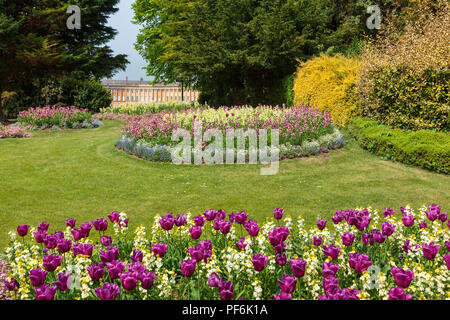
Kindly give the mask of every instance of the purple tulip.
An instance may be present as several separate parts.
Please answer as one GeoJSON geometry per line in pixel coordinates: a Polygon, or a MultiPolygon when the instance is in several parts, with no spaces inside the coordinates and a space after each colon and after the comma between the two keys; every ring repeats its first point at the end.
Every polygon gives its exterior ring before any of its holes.
{"type": "Polygon", "coordinates": [[[102,245],[107,247],[112,245],[112,240],[111,236],[102,236],[100,237],[101,243],[102,245]]]}
{"type": "Polygon", "coordinates": [[[128,265],[128,272],[133,273],[138,280],[141,280],[146,269],[140,262],[136,262],[128,265]]]}
{"type": "Polygon", "coordinates": [[[327,221],[323,219],[318,219],[320,220],[317,220],[316,224],[319,230],[323,230],[326,227],[327,221]]]}
{"type": "Polygon", "coordinates": [[[422,245],[422,251],[425,258],[429,260],[433,260],[440,249],[440,245],[434,245],[434,243],[433,242],[429,243],[430,244],[424,243],[422,245]]]}
{"type": "Polygon", "coordinates": [[[382,234],[386,236],[389,236],[393,234],[396,228],[395,225],[393,225],[387,222],[386,222],[382,224],[382,234]]]}
{"type": "Polygon", "coordinates": [[[200,226],[194,226],[190,228],[189,229],[192,240],[193,238],[194,240],[200,238],[201,234],[202,234],[202,230],[200,226]]]}
{"type": "Polygon", "coordinates": [[[292,300],[292,295],[288,293],[283,292],[281,291],[279,295],[275,294],[273,296],[275,301],[276,300],[292,300]]]}
{"type": "Polygon", "coordinates": [[[299,258],[297,259],[291,259],[291,263],[290,263],[293,274],[295,277],[300,278],[304,276],[306,270],[306,266],[307,262],[302,260],[303,259],[299,258]]]}
{"type": "Polygon", "coordinates": [[[422,229],[426,229],[428,227],[426,222],[425,221],[421,221],[419,224],[419,228],[422,229]]]}
{"type": "Polygon", "coordinates": [[[403,250],[406,254],[407,253],[409,252],[411,248],[410,244],[410,240],[409,239],[405,240],[405,241],[403,245],[403,250]]]}
{"type": "Polygon", "coordinates": [[[120,293],[120,289],[118,285],[116,284],[104,283],[102,287],[101,288],[97,288],[94,290],[96,295],[102,300],[115,300],[116,298],[120,293]]]}
{"type": "Polygon", "coordinates": [[[278,281],[281,291],[290,294],[292,294],[295,290],[297,282],[297,280],[294,276],[285,274],[283,274],[282,279],[283,280],[278,280],[278,281]]]}
{"type": "Polygon", "coordinates": [[[338,257],[341,249],[337,247],[332,244],[330,244],[327,248],[324,244],[323,247],[323,251],[326,259],[329,256],[332,260],[336,260],[338,257]]]}
{"type": "Polygon", "coordinates": [[[132,291],[136,289],[138,280],[133,272],[125,272],[120,275],[120,277],[122,285],[123,288],[128,291],[132,291]]]}
{"type": "Polygon", "coordinates": [[[142,288],[146,290],[150,290],[153,286],[154,281],[155,277],[155,273],[153,272],[145,271],[142,276],[141,283],[142,288]]]}
{"type": "Polygon", "coordinates": [[[285,212],[286,211],[280,208],[275,208],[274,211],[274,218],[277,220],[281,220],[285,212]]]}
{"type": "Polygon", "coordinates": [[[81,224],[79,228],[81,231],[83,235],[83,239],[84,238],[88,237],[92,228],[92,226],[90,222],[85,222],[81,224]]]}
{"type": "Polygon", "coordinates": [[[429,210],[425,212],[425,213],[430,221],[435,221],[438,217],[440,213],[441,207],[434,204],[428,207],[429,210]]]}
{"type": "Polygon", "coordinates": [[[368,256],[363,254],[355,253],[350,253],[349,256],[349,264],[351,268],[355,270],[358,274],[361,274],[370,267],[370,266],[374,264],[370,261],[368,256]]]}
{"type": "Polygon", "coordinates": [[[134,249],[132,253],[131,258],[133,262],[137,262],[142,263],[143,257],[143,252],[139,250],[134,249]]]}
{"type": "Polygon", "coordinates": [[[46,271],[39,268],[40,269],[35,269],[30,271],[29,278],[31,283],[33,287],[38,287],[42,286],[45,282],[47,273],[46,271]]]}
{"type": "Polygon", "coordinates": [[[29,225],[19,225],[17,228],[17,232],[20,237],[22,237],[26,236],[30,227],[29,225]]]}
{"type": "Polygon", "coordinates": [[[62,254],[68,252],[72,247],[72,241],[68,239],[61,239],[57,240],[57,248],[59,252],[60,253],[62,254]]]}
{"type": "Polygon", "coordinates": [[[61,265],[62,261],[62,256],[60,255],[52,254],[48,256],[45,256],[43,259],[43,265],[45,270],[49,272],[53,272],[54,271],[61,265]]]}
{"type": "Polygon", "coordinates": [[[47,233],[46,231],[44,232],[34,232],[33,235],[35,239],[38,244],[43,243],[46,237],[47,237],[47,233]]]}
{"type": "Polygon", "coordinates": [[[345,232],[342,236],[342,241],[345,246],[351,246],[353,244],[355,237],[355,235],[349,232],[345,232]]]}
{"type": "Polygon", "coordinates": [[[251,221],[251,220],[247,222],[244,225],[245,228],[251,237],[256,237],[259,233],[260,229],[256,222],[257,221],[251,221]]]}
{"type": "Polygon", "coordinates": [[[275,257],[275,260],[278,265],[282,266],[286,265],[287,261],[287,258],[285,253],[277,253],[275,257]]]}
{"type": "Polygon", "coordinates": [[[120,274],[122,273],[125,268],[125,262],[117,261],[112,261],[114,262],[110,262],[106,263],[107,269],[108,267],[108,272],[111,279],[118,279],[120,274]]]}
{"type": "Polygon", "coordinates": [[[47,248],[48,249],[55,249],[57,246],[58,237],[57,236],[53,234],[50,234],[46,236],[44,240],[45,245],[47,248]]]}
{"type": "Polygon", "coordinates": [[[49,224],[45,222],[40,222],[37,227],[38,232],[48,232],[49,224]]]}
{"type": "Polygon", "coordinates": [[[384,215],[385,217],[394,215],[395,214],[395,210],[391,208],[385,208],[383,214],[384,212],[384,215]]]}
{"type": "Polygon", "coordinates": [[[71,218],[67,218],[69,219],[66,219],[66,226],[67,226],[73,229],[74,227],[75,229],[76,221],[76,220],[71,218]]]}
{"type": "Polygon", "coordinates": [[[320,246],[322,243],[322,237],[313,237],[313,244],[316,246],[320,246]]]}
{"type": "Polygon", "coordinates": [[[118,223],[120,219],[120,217],[119,212],[115,211],[114,211],[109,215],[108,216],[108,217],[111,223],[117,222],[118,223]]]}
{"type": "Polygon", "coordinates": [[[208,281],[208,286],[210,286],[212,288],[219,288],[220,285],[222,281],[220,277],[214,272],[209,276],[208,281]]]}
{"type": "Polygon", "coordinates": [[[414,278],[414,274],[412,270],[404,270],[400,268],[396,267],[392,267],[391,270],[392,276],[393,274],[395,284],[399,287],[403,288],[407,288],[410,284],[411,282],[414,278]]]}
{"type": "Polygon", "coordinates": [[[226,217],[226,213],[225,211],[220,209],[221,210],[217,210],[216,213],[216,218],[214,219],[219,220],[224,220],[226,217]]]}
{"type": "Polygon", "coordinates": [[[41,285],[43,286],[37,287],[35,289],[35,294],[36,300],[54,300],[54,297],[57,289],[56,287],[52,287],[46,284],[41,285]]]}
{"type": "Polygon", "coordinates": [[[222,300],[230,300],[234,297],[233,284],[231,281],[225,282],[226,281],[222,281],[219,286],[219,290],[220,294],[222,300]]]}
{"type": "Polygon", "coordinates": [[[445,241],[446,248],[449,253],[450,251],[450,241],[445,241]]]}
{"type": "Polygon", "coordinates": [[[202,260],[204,256],[203,251],[203,250],[199,245],[194,247],[188,248],[188,251],[191,257],[196,263],[202,260]]]}
{"type": "Polygon", "coordinates": [[[410,227],[414,225],[414,220],[415,222],[416,217],[414,217],[411,215],[403,215],[401,219],[404,224],[406,227],[410,227]]]}
{"type": "Polygon", "coordinates": [[[389,300],[411,300],[413,295],[407,294],[406,295],[403,288],[396,287],[394,287],[389,290],[389,300]]]}
{"type": "Polygon", "coordinates": [[[119,256],[119,249],[113,246],[109,246],[106,251],[100,250],[99,251],[99,255],[102,262],[103,263],[105,264],[109,262],[114,262],[112,261],[118,260],[119,256]]]}
{"type": "Polygon", "coordinates": [[[165,254],[168,247],[168,245],[164,243],[157,243],[153,246],[152,251],[155,257],[158,256],[161,258],[163,258],[165,254]]]}
{"type": "Polygon", "coordinates": [[[175,223],[175,219],[173,217],[171,213],[167,213],[166,216],[162,217],[159,221],[160,225],[164,230],[168,231],[172,229],[175,223]]]}
{"type": "Polygon", "coordinates": [[[64,292],[70,289],[71,283],[72,280],[69,272],[65,272],[67,273],[59,273],[58,276],[58,280],[57,282],[53,282],[52,285],[56,286],[57,289],[64,292]]]}
{"type": "Polygon", "coordinates": [[[106,231],[108,227],[108,223],[106,219],[102,218],[95,219],[97,220],[92,221],[92,225],[94,225],[95,230],[100,231],[106,231]]]}
{"type": "Polygon", "coordinates": [[[215,220],[214,223],[214,225],[216,221],[221,221],[221,223],[219,223],[219,229],[222,234],[228,234],[230,232],[232,224],[228,221],[222,220],[215,220]]]}
{"type": "Polygon", "coordinates": [[[73,254],[75,257],[79,255],[83,255],[89,257],[91,257],[93,252],[93,245],[88,243],[86,244],[79,243],[75,243],[72,247],[73,254]]]}
{"type": "Polygon", "coordinates": [[[373,229],[372,232],[372,238],[374,242],[379,243],[384,243],[387,237],[388,236],[383,235],[381,231],[377,229],[373,229]]]}
{"type": "Polygon", "coordinates": [[[8,291],[15,291],[15,290],[20,288],[20,284],[19,283],[15,278],[11,278],[11,280],[9,282],[5,280],[3,282],[8,291]]]}
{"type": "Polygon", "coordinates": [[[333,294],[338,290],[339,290],[339,281],[336,277],[332,276],[327,276],[329,277],[324,277],[322,280],[322,284],[324,291],[326,295],[333,294]]]}
{"type": "Polygon", "coordinates": [[[239,239],[240,240],[236,242],[236,243],[240,250],[245,250],[246,245],[245,240],[246,240],[245,237],[243,237],[239,239]]]}
{"type": "Polygon", "coordinates": [[[248,217],[248,214],[244,211],[240,212],[235,214],[235,222],[239,224],[244,224],[246,221],[248,217]]]}
{"type": "Polygon", "coordinates": [[[187,277],[191,277],[194,274],[196,266],[196,262],[193,260],[188,259],[181,262],[179,262],[183,276],[187,277]]]}
{"type": "Polygon", "coordinates": [[[215,219],[216,215],[216,211],[212,209],[208,210],[207,209],[204,213],[204,215],[206,219],[206,220],[211,221],[215,219]]]}
{"type": "Polygon", "coordinates": [[[438,216],[438,220],[443,223],[445,223],[447,220],[447,213],[439,213],[438,216]]]}
{"type": "Polygon", "coordinates": [[[178,214],[175,219],[175,225],[179,227],[182,226],[186,225],[187,221],[186,223],[186,215],[180,215],[178,214]]]}
{"type": "Polygon", "coordinates": [[[447,255],[443,255],[443,258],[445,262],[448,269],[449,271],[450,269],[450,254],[445,254],[447,255]]]}
{"type": "Polygon", "coordinates": [[[332,276],[334,277],[340,268],[340,266],[336,264],[334,264],[330,261],[328,262],[323,262],[322,267],[322,273],[324,278],[329,277],[327,276],[332,276]]]}
{"type": "Polygon", "coordinates": [[[268,257],[258,253],[253,255],[252,261],[255,271],[257,271],[259,272],[263,270],[268,261],[268,257]]]}
{"type": "Polygon", "coordinates": [[[202,215],[198,215],[193,218],[193,219],[195,226],[201,227],[204,226],[205,220],[202,215]]]}
{"type": "Polygon", "coordinates": [[[105,272],[105,270],[103,266],[103,263],[92,263],[91,266],[86,268],[89,274],[92,281],[99,281],[104,276],[105,272]]]}

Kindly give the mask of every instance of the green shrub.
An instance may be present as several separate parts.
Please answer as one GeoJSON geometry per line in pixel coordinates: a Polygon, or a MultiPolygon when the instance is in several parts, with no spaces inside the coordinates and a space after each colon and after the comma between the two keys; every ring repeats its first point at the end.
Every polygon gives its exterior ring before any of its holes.
{"type": "Polygon", "coordinates": [[[359,117],[351,120],[347,128],[351,136],[353,136],[360,146],[374,154],[381,156],[385,159],[401,162],[407,164],[419,166],[436,172],[450,174],[450,135],[445,133],[428,130],[410,131],[393,128],[383,125],[376,121],[359,117]]]}
{"type": "Polygon", "coordinates": [[[445,4],[435,12],[431,9],[424,9],[415,20],[409,20],[402,33],[395,29],[387,22],[387,26],[376,41],[368,44],[363,50],[360,79],[357,85],[357,95],[361,102],[361,115],[398,128],[418,130],[423,129],[435,129],[439,131],[450,131],[450,119],[449,115],[450,105],[450,51],[448,45],[450,30],[450,4],[445,4]]]}

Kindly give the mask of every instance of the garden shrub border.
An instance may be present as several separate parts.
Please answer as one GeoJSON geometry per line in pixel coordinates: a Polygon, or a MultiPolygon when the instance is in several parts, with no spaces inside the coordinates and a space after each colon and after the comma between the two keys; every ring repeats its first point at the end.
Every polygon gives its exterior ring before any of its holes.
{"type": "Polygon", "coordinates": [[[359,117],[352,120],[347,127],[349,133],[357,142],[361,147],[376,155],[381,156],[387,160],[398,161],[406,164],[418,166],[439,173],[450,174],[450,134],[428,130],[411,131],[398,129],[383,125],[376,121],[365,118],[359,117]]]}
{"type": "MultiPolygon", "coordinates": [[[[336,150],[344,147],[346,143],[342,133],[335,127],[333,133],[322,136],[320,138],[310,141],[306,141],[301,145],[281,144],[279,150],[281,160],[305,157],[326,153],[332,150],[336,150]]],[[[170,147],[165,145],[151,145],[141,140],[138,140],[122,135],[117,141],[115,145],[117,149],[129,154],[148,161],[161,162],[169,162],[172,160],[170,147]]],[[[248,150],[246,150],[246,161],[248,161],[248,150]]]]}

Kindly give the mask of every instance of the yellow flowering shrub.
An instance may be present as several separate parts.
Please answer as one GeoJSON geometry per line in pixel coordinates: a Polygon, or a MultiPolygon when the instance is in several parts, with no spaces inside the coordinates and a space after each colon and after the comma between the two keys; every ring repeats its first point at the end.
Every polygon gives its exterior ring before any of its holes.
{"type": "Polygon", "coordinates": [[[308,104],[316,106],[322,111],[326,110],[331,113],[331,116],[334,123],[340,126],[346,125],[349,121],[357,112],[357,101],[353,92],[353,88],[358,80],[358,71],[359,61],[355,59],[351,59],[340,55],[333,56],[321,55],[305,62],[299,68],[294,83],[294,104],[308,104]]]}

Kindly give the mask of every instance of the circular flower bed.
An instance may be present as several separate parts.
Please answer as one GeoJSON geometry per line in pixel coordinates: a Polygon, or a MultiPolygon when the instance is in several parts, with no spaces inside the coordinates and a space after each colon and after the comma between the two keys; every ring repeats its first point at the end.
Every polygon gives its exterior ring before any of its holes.
{"type": "Polygon", "coordinates": [[[54,107],[47,106],[45,107],[31,108],[25,111],[20,112],[17,119],[19,124],[27,126],[33,130],[54,129],[52,130],[68,129],[95,128],[103,125],[101,122],[92,118],[92,114],[86,109],[77,108],[73,106],[69,107],[54,107]]]}
{"type": "MultiPolygon", "coordinates": [[[[184,129],[195,138],[191,139],[192,159],[196,149],[203,150],[212,142],[208,143],[201,141],[200,145],[196,145],[196,137],[203,137],[209,129],[215,129],[222,135],[223,151],[226,152],[228,142],[226,138],[228,133],[240,130],[244,132],[250,129],[259,137],[262,130],[266,130],[270,155],[274,151],[278,151],[281,159],[308,156],[343,147],[345,143],[343,136],[333,124],[328,113],[320,111],[314,107],[301,106],[290,108],[283,108],[268,106],[259,106],[255,108],[245,106],[232,108],[224,107],[217,109],[193,109],[177,112],[166,112],[129,118],[127,124],[122,130],[123,136],[116,142],[116,147],[126,152],[151,161],[171,161],[171,155],[173,148],[180,142],[172,140],[173,133],[179,129],[184,129]],[[277,130],[279,134],[279,146],[270,147],[272,130],[277,130]]],[[[238,139],[235,137],[231,139],[235,153],[238,147],[238,139]]],[[[249,141],[245,141],[245,157],[249,158],[249,141]]]]}
{"type": "Polygon", "coordinates": [[[107,217],[79,224],[73,219],[66,219],[66,230],[49,233],[49,225],[43,221],[36,226],[22,225],[10,232],[11,242],[6,251],[11,270],[5,284],[12,299],[100,299],[104,300],[125,299],[290,299],[384,299],[397,300],[449,298],[450,280],[450,223],[447,216],[436,204],[414,211],[407,206],[398,212],[389,208],[380,213],[370,208],[363,209],[337,210],[330,222],[320,218],[315,227],[306,230],[302,216],[294,221],[280,208],[274,209],[274,218],[261,223],[251,219],[245,211],[227,214],[222,210],[209,210],[193,217],[190,213],[158,215],[149,230],[141,224],[129,238],[127,214],[114,212],[107,217]]]}

